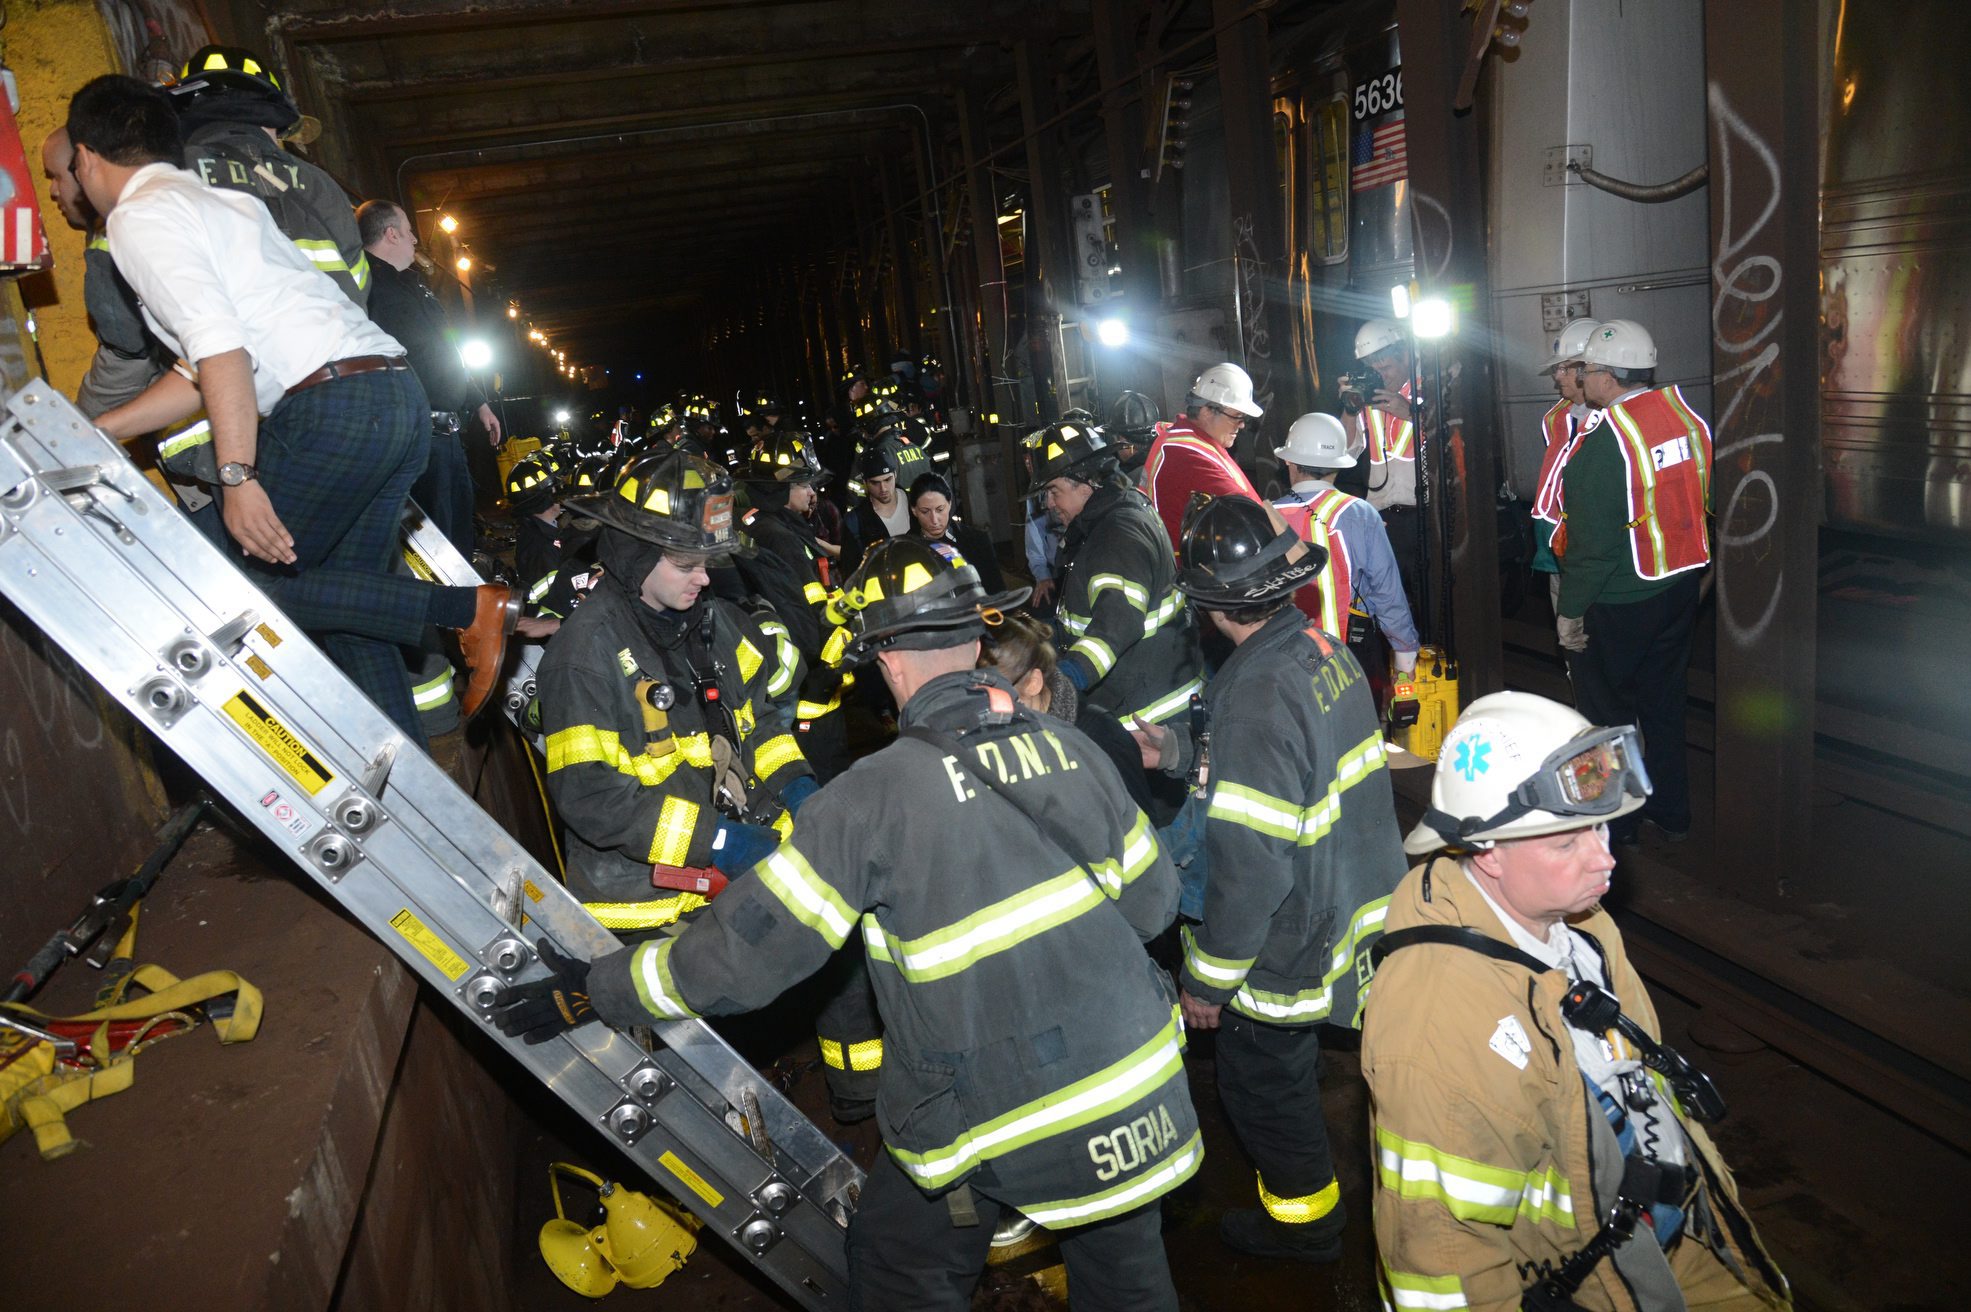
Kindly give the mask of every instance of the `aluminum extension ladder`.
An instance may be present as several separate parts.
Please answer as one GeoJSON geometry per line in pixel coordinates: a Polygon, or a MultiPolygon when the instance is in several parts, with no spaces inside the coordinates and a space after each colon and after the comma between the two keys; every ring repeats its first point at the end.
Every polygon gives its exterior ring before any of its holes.
{"type": "MultiPolygon", "coordinates": [[[[0,432],[0,591],[351,914],[445,999],[482,1023],[491,1039],[612,1140],[624,1154],[807,1309],[847,1305],[845,1230],[861,1188],[862,1172],[766,1079],[702,1022],[656,1022],[654,1051],[597,1022],[535,1047],[504,1037],[485,1018],[496,988],[539,973],[534,943],[544,937],[582,959],[616,948],[618,941],[421,750],[409,749],[397,728],[68,401],[38,379],[11,399],[0,432]]],[[[454,550],[413,527],[408,543],[477,581],[454,550]]]]}

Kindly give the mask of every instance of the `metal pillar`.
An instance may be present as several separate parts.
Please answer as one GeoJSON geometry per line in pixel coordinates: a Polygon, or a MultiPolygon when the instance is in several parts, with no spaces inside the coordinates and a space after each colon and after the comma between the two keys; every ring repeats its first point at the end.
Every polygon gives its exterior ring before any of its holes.
{"type": "Polygon", "coordinates": [[[1479,308],[1489,304],[1484,201],[1485,136],[1480,111],[1456,112],[1453,108],[1472,37],[1459,0],[1398,0],[1397,12],[1404,67],[1408,177],[1416,220],[1415,272],[1427,295],[1443,295],[1462,307],[1467,335],[1445,343],[1445,375],[1454,363],[1462,366],[1454,389],[1450,449],[1433,453],[1443,469],[1451,517],[1452,579],[1444,581],[1451,603],[1464,703],[1503,687],[1496,500],[1500,465],[1492,362],[1482,345],[1483,323],[1479,308]]]}
{"type": "MultiPolygon", "coordinates": [[[[1136,38],[1147,8],[1144,0],[1092,0],[1093,34],[1102,94],[1101,110],[1109,161],[1111,195],[1123,288],[1123,308],[1135,324],[1139,340],[1154,338],[1161,307],[1158,265],[1158,233],[1152,207],[1152,182],[1144,175],[1147,158],[1144,146],[1147,119],[1141,71],[1145,61],[1136,38]]],[[[1126,387],[1158,398],[1163,390],[1157,362],[1135,352],[1121,352],[1104,370],[1105,391],[1112,395],[1126,387]]]]}
{"type": "Polygon", "coordinates": [[[899,205],[902,192],[895,159],[887,156],[881,163],[880,171],[884,211],[883,234],[892,261],[891,277],[899,339],[892,347],[908,346],[921,356],[922,347],[918,340],[922,327],[922,317],[918,311],[917,292],[904,238],[899,205]]]}
{"type": "Polygon", "coordinates": [[[1039,415],[1043,422],[1057,419],[1061,411],[1061,365],[1054,345],[1064,302],[1072,305],[1074,276],[1066,261],[1065,230],[1067,219],[1057,130],[1040,127],[1058,113],[1052,33],[1037,39],[1026,39],[1016,43],[1015,58],[1028,169],[1026,242],[1029,354],[1039,415]]]}
{"type": "MultiPolygon", "coordinates": [[[[981,156],[990,148],[980,96],[969,90],[960,90],[958,102],[961,148],[964,156],[972,227],[971,240],[977,271],[977,300],[983,339],[983,372],[981,376],[981,434],[999,437],[1001,468],[1009,488],[1018,480],[1015,472],[1021,468],[1017,438],[1020,407],[1018,387],[998,381],[1011,376],[1007,337],[1007,287],[997,220],[998,205],[991,173],[981,156]],[[997,413],[1004,420],[987,428],[985,422],[997,413]]],[[[1008,522],[1018,511],[1011,503],[1002,512],[1008,522]]]]}
{"type": "MultiPolygon", "coordinates": [[[[1273,124],[1266,19],[1262,12],[1251,12],[1247,0],[1214,0],[1213,16],[1220,29],[1216,40],[1235,274],[1239,281],[1240,330],[1243,364],[1253,379],[1256,397],[1266,412],[1265,427],[1284,440],[1286,426],[1300,413],[1301,391],[1292,375],[1292,328],[1287,291],[1287,253],[1273,124]]],[[[1275,442],[1260,443],[1270,452],[1275,442]]]]}
{"type": "Polygon", "coordinates": [[[1717,615],[1715,765],[1716,873],[1782,883],[1810,840],[1814,760],[1818,537],[1820,515],[1818,213],[1819,53],[1815,6],[1795,0],[1744,0],[1706,6],[1705,39],[1710,131],[1714,401],[1714,560],[1717,615]]]}

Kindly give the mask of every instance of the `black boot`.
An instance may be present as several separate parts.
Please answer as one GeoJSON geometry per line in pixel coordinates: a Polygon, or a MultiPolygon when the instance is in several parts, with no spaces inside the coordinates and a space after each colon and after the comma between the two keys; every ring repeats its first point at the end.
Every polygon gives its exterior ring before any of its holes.
{"type": "Polygon", "coordinates": [[[1338,1200],[1332,1211],[1315,1221],[1297,1224],[1282,1223],[1260,1208],[1234,1210],[1223,1214],[1220,1226],[1221,1241],[1234,1250],[1256,1256],[1316,1264],[1332,1263],[1342,1256],[1341,1236],[1346,1223],[1345,1209],[1338,1200]]]}

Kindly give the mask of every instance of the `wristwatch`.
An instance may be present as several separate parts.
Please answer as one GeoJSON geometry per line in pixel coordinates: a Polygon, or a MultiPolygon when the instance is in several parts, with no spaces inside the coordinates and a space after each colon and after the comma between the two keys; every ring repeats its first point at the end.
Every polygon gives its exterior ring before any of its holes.
{"type": "Polygon", "coordinates": [[[237,487],[250,480],[257,480],[259,475],[255,466],[238,462],[229,462],[219,466],[217,471],[221,484],[230,487],[237,487]]]}

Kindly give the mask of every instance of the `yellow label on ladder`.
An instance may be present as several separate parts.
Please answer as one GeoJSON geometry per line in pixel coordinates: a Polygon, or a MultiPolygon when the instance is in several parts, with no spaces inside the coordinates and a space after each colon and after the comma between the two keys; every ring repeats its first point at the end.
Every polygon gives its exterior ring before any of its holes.
{"type": "Polygon", "coordinates": [[[410,943],[448,979],[455,982],[470,969],[468,962],[456,953],[435,933],[407,908],[403,908],[390,919],[390,925],[410,943]]]}
{"type": "Polygon", "coordinates": [[[222,709],[255,743],[277,765],[311,795],[318,794],[337,777],[308,745],[249,693],[241,690],[226,700],[222,709]]]}

